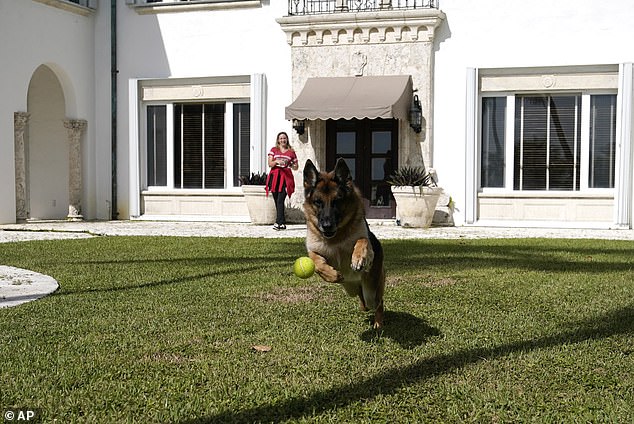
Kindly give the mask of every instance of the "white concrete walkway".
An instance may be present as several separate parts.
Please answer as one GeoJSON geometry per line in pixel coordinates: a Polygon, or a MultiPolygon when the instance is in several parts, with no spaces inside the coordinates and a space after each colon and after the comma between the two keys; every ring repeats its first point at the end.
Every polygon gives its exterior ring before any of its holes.
{"type": "MultiPolygon", "coordinates": [[[[262,238],[305,237],[306,225],[289,225],[286,231],[275,231],[269,226],[259,226],[247,224],[204,222],[107,221],[86,222],[47,221],[18,224],[0,224],[0,242],[19,242],[35,240],[73,239],[103,236],[177,236],[200,237],[255,237],[262,238]]],[[[634,230],[553,229],[539,228],[452,227],[436,227],[428,229],[412,229],[399,227],[388,221],[376,221],[370,223],[371,229],[379,239],[470,239],[493,238],[549,238],[634,240],[634,230]]],[[[50,277],[27,270],[0,265],[0,308],[14,306],[40,298],[56,290],[59,284],[50,277]]]]}
{"type": "MultiPolygon", "coordinates": [[[[275,231],[269,226],[234,223],[204,222],[106,221],[84,222],[45,221],[20,224],[0,224],[0,242],[10,242],[30,240],[80,238],[96,236],[116,236],[120,235],[153,236],[234,237],[282,238],[287,237],[305,237],[306,225],[289,225],[286,231],[275,231]]],[[[370,225],[372,230],[379,239],[412,239],[507,238],[588,238],[626,240],[634,240],[634,230],[566,229],[538,228],[478,227],[435,227],[427,229],[415,229],[396,226],[390,221],[371,221],[370,225]]]]}

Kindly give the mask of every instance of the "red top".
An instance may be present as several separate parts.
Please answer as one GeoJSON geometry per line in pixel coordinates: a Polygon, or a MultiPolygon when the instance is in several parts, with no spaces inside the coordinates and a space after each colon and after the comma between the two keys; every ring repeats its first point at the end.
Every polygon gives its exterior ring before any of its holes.
{"type": "Polygon", "coordinates": [[[281,152],[280,148],[274,147],[269,151],[268,156],[274,159],[282,159],[286,161],[286,165],[277,165],[272,168],[271,169],[267,177],[266,186],[266,193],[273,192],[281,192],[284,186],[289,197],[293,194],[295,187],[294,180],[291,167],[297,163],[297,156],[293,150],[288,150],[285,152],[281,152]]]}

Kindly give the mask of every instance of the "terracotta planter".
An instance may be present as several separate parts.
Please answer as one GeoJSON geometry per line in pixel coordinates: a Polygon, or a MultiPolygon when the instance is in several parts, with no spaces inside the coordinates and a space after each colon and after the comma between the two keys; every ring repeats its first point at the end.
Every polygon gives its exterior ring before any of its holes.
{"type": "Polygon", "coordinates": [[[392,192],[396,201],[396,218],[400,221],[400,225],[404,227],[421,228],[426,228],[430,227],[434,216],[435,209],[442,191],[441,187],[423,187],[401,186],[391,186],[392,192]]]}
{"type": "Polygon", "coordinates": [[[265,185],[243,185],[242,189],[245,199],[251,220],[251,223],[257,225],[269,225],[274,223],[276,218],[276,210],[274,201],[272,195],[266,196],[265,185]]]}

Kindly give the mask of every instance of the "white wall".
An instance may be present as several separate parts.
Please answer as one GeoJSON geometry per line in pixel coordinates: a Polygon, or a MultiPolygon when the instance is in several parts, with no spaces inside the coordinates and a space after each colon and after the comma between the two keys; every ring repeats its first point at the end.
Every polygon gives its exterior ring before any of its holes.
{"type": "Polygon", "coordinates": [[[587,0],[537,0],[528,2],[481,0],[443,0],[441,6],[448,19],[437,31],[435,66],[434,147],[433,165],[437,170],[441,184],[453,198],[458,209],[455,218],[457,226],[462,224],[465,198],[465,126],[466,68],[524,67],[602,64],[615,64],[634,61],[634,51],[629,44],[634,38],[634,2],[618,0],[595,1],[587,0]]]}
{"type": "MultiPolygon", "coordinates": [[[[467,68],[516,67],[609,64],[634,61],[634,51],[629,44],[634,38],[634,2],[618,0],[595,1],[575,0],[512,2],[485,0],[443,0],[440,6],[448,18],[437,31],[435,46],[433,133],[434,140],[433,163],[441,182],[457,204],[456,224],[461,225],[465,196],[465,81],[467,68]]],[[[86,17],[33,1],[0,0],[0,55],[3,65],[0,69],[0,181],[0,223],[13,222],[15,218],[13,131],[13,112],[27,110],[27,91],[33,72],[42,64],[49,66],[59,79],[65,96],[66,117],[88,120],[88,126],[83,140],[84,180],[83,211],[86,218],[108,219],[110,195],[110,3],[101,0],[95,15],[86,17]]],[[[120,0],[117,4],[118,22],[118,149],[117,153],[119,218],[128,218],[129,138],[128,82],[130,78],[164,78],[267,74],[267,145],[272,145],[279,130],[291,132],[290,123],[284,119],[284,109],[291,101],[291,54],[285,36],[275,19],[287,15],[287,0],[264,1],[260,7],[141,15],[120,0]]]]}
{"type": "Polygon", "coordinates": [[[265,74],[267,82],[267,146],[273,146],[276,133],[286,129],[290,134],[291,126],[284,118],[284,107],[291,103],[291,81],[290,48],[283,33],[275,19],[284,16],[287,11],[287,0],[274,0],[262,3],[261,7],[151,14],[139,14],[132,8],[119,5],[118,16],[119,39],[118,122],[118,201],[120,218],[129,218],[128,191],[129,172],[128,135],[130,122],[128,100],[128,82],[130,78],[173,78],[265,74]]]}
{"type": "MultiPolygon", "coordinates": [[[[83,156],[86,163],[94,163],[95,124],[94,75],[94,16],[83,16],[32,1],[0,0],[0,55],[2,62],[0,69],[0,145],[0,199],[0,223],[15,222],[15,210],[13,113],[17,111],[27,111],[27,96],[29,83],[34,71],[44,63],[55,72],[64,92],[66,110],[64,115],[69,118],[86,119],[88,123],[87,132],[83,140],[85,144],[83,156]]],[[[94,167],[86,166],[85,171],[84,199],[94,199],[94,182],[97,178],[94,173],[94,167]]],[[[88,202],[84,207],[86,217],[95,217],[94,203],[88,202]]]]}
{"type": "MultiPolygon", "coordinates": [[[[94,143],[87,159],[86,167],[93,171],[86,176],[84,182],[86,195],[84,201],[90,211],[96,211],[89,217],[99,219],[111,219],[111,183],[112,179],[111,160],[112,151],[111,146],[112,139],[111,90],[111,71],[110,2],[100,0],[98,9],[94,19],[94,38],[93,42],[94,58],[94,85],[93,89],[95,114],[95,119],[93,125],[89,125],[89,131],[94,131],[94,143]]],[[[119,7],[125,7],[122,3],[119,7]]]]}

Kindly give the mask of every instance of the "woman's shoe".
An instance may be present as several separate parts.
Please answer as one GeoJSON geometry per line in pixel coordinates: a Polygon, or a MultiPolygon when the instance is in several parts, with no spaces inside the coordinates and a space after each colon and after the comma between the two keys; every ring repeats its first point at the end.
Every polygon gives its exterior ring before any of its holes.
{"type": "Polygon", "coordinates": [[[281,230],[286,230],[286,228],[287,228],[285,224],[280,224],[278,229],[281,230]]]}
{"type": "Polygon", "coordinates": [[[281,227],[279,224],[275,223],[272,228],[274,228],[272,229],[278,231],[282,228],[281,227]]]}

